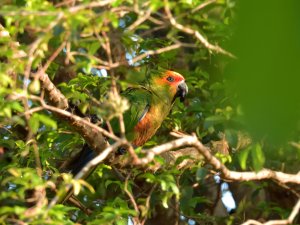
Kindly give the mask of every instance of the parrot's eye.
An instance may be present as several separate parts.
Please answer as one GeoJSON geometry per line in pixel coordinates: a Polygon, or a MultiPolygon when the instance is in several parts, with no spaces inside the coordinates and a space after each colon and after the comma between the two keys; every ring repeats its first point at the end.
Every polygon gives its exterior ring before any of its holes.
{"type": "Polygon", "coordinates": [[[170,76],[168,78],[167,76],[167,81],[172,82],[174,81],[174,78],[170,76]]]}

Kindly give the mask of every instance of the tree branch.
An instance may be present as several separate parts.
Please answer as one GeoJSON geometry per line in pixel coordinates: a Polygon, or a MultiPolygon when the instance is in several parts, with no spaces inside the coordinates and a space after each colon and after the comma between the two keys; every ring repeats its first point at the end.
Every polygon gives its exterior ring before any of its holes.
{"type": "Polygon", "coordinates": [[[59,109],[65,109],[69,108],[68,100],[60,91],[52,82],[49,77],[46,73],[44,73],[39,75],[39,79],[41,82],[41,87],[44,89],[48,96],[51,104],[59,109]]]}
{"type": "Polygon", "coordinates": [[[228,56],[232,58],[236,58],[233,54],[227,51],[216,45],[214,45],[208,42],[208,40],[201,34],[197,31],[178,23],[173,16],[170,10],[168,0],[164,0],[164,3],[165,11],[170,22],[173,26],[179,30],[183,31],[185,33],[193,35],[193,36],[199,40],[201,44],[202,44],[208,49],[217,53],[220,53],[228,56]]]}
{"type": "Polygon", "coordinates": [[[185,146],[191,146],[195,147],[204,158],[206,162],[213,166],[215,170],[221,171],[221,177],[228,180],[235,181],[242,181],[259,180],[272,179],[278,181],[282,183],[293,183],[300,184],[300,173],[296,174],[288,174],[281,172],[275,171],[268,169],[263,169],[257,172],[238,172],[229,170],[224,164],[222,164],[220,160],[213,156],[209,148],[205,146],[198,140],[196,136],[187,136],[183,136],[183,137],[173,141],[157,146],[146,151],[146,156],[142,158],[136,159],[133,163],[137,165],[145,165],[152,161],[155,156],[174,149],[185,146]]]}
{"type": "Polygon", "coordinates": [[[283,220],[271,220],[265,223],[261,223],[255,220],[249,220],[242,224],[243,225],[283,225],[292,224],[295,218],[298,214],[300,209],[300,199],[299,199],[293,208],[293,209],[291,213],[287,219],[283,220]]]}
{"type": "Polygon", "coordinates": [[[149,19],[149,18],[151,15],[151,11],[150,9],[148,10],[144,14],[140,13],[139,12],[139,16],[138,19],[127,28],[130,31],[134,30],[142,23],[148,19],[149,19]]]}
{"type": "MultiPolygon", "coordinates": [[[[42,98],[36,97],[35,100],[39,100],[41,103],[43,108],[61,115],[62,118],[67,120],[72,127],[79,133],[82,135],[82,136],[92,148],[99,152],[106,148],[108,144],[103,136],[103,134],[115,140],[119,140],[116,136],[97,126],[65,110],[69,108],[68,100],[52,82],[49,77],[45,72],[52,62],[58,55],[65,46],[65,40],[53,53],[47,61],[45,65],[35,74],[30,74],[31,64],[34,58],[34,52],[42,40],[42,38],[38,38],[38,39],[34,41],[28,54],[28,62],[24,74],[25,77],[28,78],[35,75],[37,77],[34,79],[39,79],[41,83],[41,86],[48,96],[51,106],[46,104],[42,98]]],[[[27,117],[32,113],[39,110],[39,108],[35,108],[34,110],[30,110],[28,106],[27,99],[27,94],[21,96],[20,94],[16,94],[17,97],[21,97],[26,104],[24,105],[25,109],[24,115],[27,117]]],[[[63,17],[63,13],[60,12],[55,20],[49,24],[45,31],[48,31],[60,21],[63,17]]],[[[8,36],[9,38],[9,34],[1,24],[0,31],[2,36],[8,36]]],[[[27,86],[24,81],[24,93],[27,93],[27,86]]],[[[68,37],[68,34],[65,36],[68,37]]]]}
{"type": "Polygon", "coordinates": [[[180,48],[182,45],[180,43],[176,43],[178,44],[175,44],[165,47],[155,50],[149,50],[133,58],[132,57],[131,63],[133,64],[139,61],[148,56],[153,55],[161,54],[161,53],[170,51],[176,49],[180,48]]]}
{"type": "Polygon", "coordinates": [[[195,13],[195,12],[200,10],[213,3],[217,2],[217,0],[210,0],[205,2],[204,2],[199,5],[190,12],[194,13],[195,13]]]}
{"type": "MultiPolygon", "coordinates": [[[[120,140],[118,137],[102,128],[92,123],[85,119],[73,114],[72,113],[54,106],[46,104],[42,98],[35,96],[27,96],[23,94],[15,93],[11,96],[14,99],[22,99],[26,98],[40,102],[41,106],[44,110],[48,110],[57,114],[61,118],[67,120],[70,126],[72,126],[86,141],[95,151],[100,152],[108,146],[108,144],[103,135],[108,137],[116,141],[120,140]]],[[[36,107],[24,113],[27,114],[41,110],[41,107],[36,107]]]]}
{"type": "Polygon", "coordinates": [[[124,189],[125,192],[129,198],[137,214],[137,216],[133,218],[134,223],[137,224],[141,224],[139,220],[139,216],[140,212],[137,204],[133,195],[128,189],[128,181],[130,177],[131,173],[129,173],[125,180],[124,189]]]}
{"type": "Polygon", "coordinates": [[[76,6],[70,8],[69,10],[71,13],[75,13],[81,10],[92,8],[104,7],[105,6],[110,4],[114,2],[114,0],[101,0],[103,1],[96,2],[92,2],[88,4],[83,4],[76,6]]]}
{"type": "MultiPolygon", "coordinates": [[[[108,155],[117,149],[122,145],[126,144],[127,142],[126,140],[122,139],[119,140],[119,141],[103,150],[100,154],[90,161],[78,172],[74,178],[74,180],[78,180],[83,178],[96,166],[108,157],[108,155]]],[[[57,194],[48,205],[48,210],[58,203],[62,203],[66,201],[73,193],[71,190],[73,186],[71,183],[66,186],[61,187],[61,190],[57,192],[57,194]]]]}
{"type": "Polygon", "coordinates": [[[100,152],[108,146],[107,142],[103,136],[104,135],[114,140],[119,140],[119,138],[102,128],[86,120],[67,111],[42,103],[42,105],[45,109],[56,113],[68,120],[69,124],[82,136],[91,147],[94,151],[100,152]]]}

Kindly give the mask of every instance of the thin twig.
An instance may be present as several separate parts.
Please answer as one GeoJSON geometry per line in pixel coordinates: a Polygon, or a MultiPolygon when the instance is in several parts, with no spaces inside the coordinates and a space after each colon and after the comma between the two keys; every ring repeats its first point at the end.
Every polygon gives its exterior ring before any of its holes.
{"type": "Polygon", "coordinates": [[[216,0],[209,0],[207,1],[202,3],[195,8],[190,11],[186,12],[183,13],[175,17],[175,19],[178,19],[186,16],[196,12],[203,9],[208,6],[218,1],[216,0]]]}
{"type": "Polygon", "coordinates": [[[92,210],[91,210],[84,205],[81,201],[74,196],[72,196],[67,200],[72,204],[82,210],[85,214],[89,215],[92,214],[92,210]]]}
{"type": "MultiPolygon", "coordinates": [[[[35,58],[35,52],[40,44],[43,40],[44,36],[41,36],[33,42],[30,46],[28,56],[28,60],[26,66],[25,65],[24,78],[25,80],[29,80],[32,64],[35,58]]],[[[25,117],[27,123],[28,133],[27,140],[30,140],[32,136],[32,133],[29,125],[30,115],[31,114],[26,113],[28,110],[29,112],[29,106],[27,97],[26,97],[28,92],[27,87],[27,82],[23,82],[23,90],[25,94],[23,99],[22,99],[25,111],[25,117]]],[[[63,13],[59,13],[56,19],[51,22],[45,30],[44,29],[45,34],[51,30],[63,17],[63,13]]],[[[38,154],[37,150],[36,152],[35,150],[35,154],[38,154]]],[[[39,157],[40,156],[36,156],[35,158],[39,157]]]]}
{"type": "MultiPolygon", "coordinates": [[[[30,95],[26,96],[22,94],[16,93],[15,92],[13,96],[15,100],[16,99],[20,98],[18,99],[28,98],[32,100],[35,100],[40,102],[43,109],[51,111],[66,117],[70,118],[75,121],[83,124],[88,126],[92,129],[96,130],[98,132],[102,133],[103,135],[108,137],[116,141],[118,141],[121,139],[119,138],[113,134],[112,134],[106,130],[92,123],[85,119],[71,113],[65,110],[52,106],[46,104],[43,99],[42,99],[37,96],[30,95]]],[[[25,113],[28,114],[28,113],[29,112],[25,113]]]]}
{"type": "Polygon", "coordinates": [[[83,4],[69,8],[69,12],[74,13],[75,13],[81,10],[94,8],[103,7],[108,5],[114,2],[114,0],[104,0],[100,1],[92,2],[88,4],[83,4]]]}
{"type": "MultiPolygon", "coordinates": [[[[81,179],[100,163],[105,159],[106,159],[108,155],[114,151],[120,146],[127,143],[127,141],[123,139],[120,139],[120,140],[103,150],[100,154],[90,161],[78,172],[74,178],[74,180],[79,180],[81,179]]],[[[73,186],[71,183],[61,188],[61,191],[58,191],[57,194],[48,205],[48,210],[50,210],[53,206],[57,204],[65,201],[72,195],[72,191],[71,190],[73,186]]]]}
{"type": "Polygon", "coordinates": [[[106,52],[109,64],[107,65],[110,66],[113,64],[113,61],[111,49],[110,40],[107,35],[106,32],[103,31],[102,34],[103,37],[105,42],[105,48],[104,48],[106,52]]]}
{"type": "Polygon", "coordinates": [[[216,2],[218,0],[211,0],[204,2],[199,5],[190,12],[194,13],[195,13],[195,12],[200,10],[206,7],[211,4],[216,2]]]}
{"type": "Polygon", "coordinates": [[[30,115],[36,112],[44,110],[44,107],[38,106],[39,107],[32,108],[28,110],[21,114],[19,114],[19,116],[23,116],[27,114],[31,114],[30,115]]]}
{"type": "Polygon", "coordinates": [[[217,53],[220,53],[228,56],[232,58],[236,58],[233,54],[227,51],[216,45],[209,43],[207,39],[197,31],[192,29],[188,27],[178,23],[173,16],[170,10],[168,0],[164,0],[164,3],[165,11],[170,22],[174,27],[188,34],[190,34],[192,35],[199,40],[202,45],[203,45],[208,49],[217,53]]]}
{"type": "MultiPolygon", "coordinates": [[[[156,50],[149,50],[131,59],[130,62],[131,63],[133,64],[151,55],[155,55],[160,54],[164,52],[167,52],[181,47],[181,44],[175,44],[170,46],[161,48],[156,50]]],[[[122,65],[126,65],[128,64],[127,61],[125,62],[117,62],[113,63],[110,67],[100,66],[94,66],[97,68],[101,68],[112,69],[118,67],[122,65]]]]}
{"type": "Polygon", "coordinates": [[[40,75],[45,73],[47,69],[48,69],[50,65],[63,49],[66,45],[66,40],[69,35],[66,35],[65,41],[62,42],[60,46],[56,49],[48,59],[43,67],[39,69],[37,73],[34,75],[36,76],[35,79],[39,79],[40,75]]]}
{"type": "Polygon", "coordinates": [[[165,47],[155,50],[150,50],[143,53],[135,57],[131,60],[132,64],[133,64],[141,60],[146,57],[150,56],[151,55],[155,55],[160,54],[164,52],[167,52],[172,50],[177,49],[181,47],[181,44],[177,43],[178,44],[175,44],[165,47]]]}
{"type": "Polygon", "coordinates": [[[124,121],[123,114],[120,114],[119,117],[120,133],[121,138],[125,138],[125,126],[124,121]]]}
{"type": "Polygon", "coordinates": [[[285,189],[286,189],[298,198],[300,198],[300,193],[297,192],[297,191],[285,184],[281,183],[280,182],[275,180],[274,182],[279,186],[285,189]]]}
{"type": "Polygon", "coordinates": [[[127,195],[129,198],[133,206],[135,211],[136,211],[137,215],[138,216],[134,217],[134,222],[138,224],[140,224],[139,217],[140,212],[139,211],[138,206],[133,196],[128,189],[128,181],[130,177],[131,173],[129,173],[125,180],[124,186],[124,190],[127,195]]]}
{"type": "MultiPolygon", "coordinates": [[[[135,57],[130,60],[130,63],[133,64],[147,57],[153,55],[157,55],[166,52],[171,51],[177,49],[181,47],[195,47],[195,45],[184,43],[177,43],[166,47],[160,48],[156,50],[149,50],[135,57]]],[[[126,65],[129,63],[126,61],[120,61],[112,64],[111,66],[107,65],[96,65],[95,68],[111,70],[111,69],[116,68],[122,65],[126,65]]]]}
{"type": "Polygon", "coordinates": [[[56,4],[55,7],[58,7],[56,8],[63,6],[71,4],[69,3],[73,3],[73,4],[77,1],[71,0],[66,0],[62,2],[56,4]]]}
{"type": "Polygon", "coordinates": [[[136,21],[127,28],[130,31],[134,30],[141,24],[148,19],[149,19],[149,18],[151,14],[151,10],[149,9],[144,15],[140,13],[139,15],[140,15],[136,21]]]}
{"type": "Polygon", "coordinates": [[[42,167],[42,165],[40,157],[39,150],[36,140],[34,138],[33,143],[33,145],[32,143],[34,153],[36,166],[37,174],[41,177],[43,172],[42,167]]]}
{"type": "Polygon", "coordinates": [[[165,22],[157,19],[151,16],[148,18],[148,20],[157,25],[165,25],[165,22]]]}
{"type": "Polygon", "coordinates": [[[109,132],[113,134],[114,134],[112,127],[110,123],[111,122],[107,120],[106,122],[105,122],[109,132]]]}
{"type": "Polygon", "coordinates": [[[292,222],[295,218],[299,212],[300,208],[300,198],[299,198],[297,203],[294,207],[289,217],[288,216],[288,220],[291,224],[292,222]]]}
{"type": "Polygon", "coordinates": [[[151,29],[146,30],[138,35],[142,36],[140,37],[142,37],[153,34],[153,32],[160,30],[161,30],[167,27],[166,24],[163,23],[163,25],[157,26],[151,29]]]}
{"type": "Polygon", "coordinates": [[[133,162],[134,163],[139,161],[139,157],[138,156],[135,152],[134,147],[133,149],[132,145],[129,145],[127,150],[128,150],[129,153],[132,158],[133,162]]]}
{"type": "Polygon", "coordinates": [[[138,0],[133,0],[133,6],[134,12],[139,13],[139,7],[138,0]]]}
{"type": "Polygon", "coordinates": [[[77,56],[75,55],[79,56],[83,56],[92,60],[96,61],[96,62],[108,67],[109,67],[109,62],[107,62],[103,60],[102,60],[99,58],[89,54],[81,52],[73,51],[74,52],[70,52],[69,55],[70,56],[75,56],[73,55],[77,56]]]}
{"type": "MultiPolygon", "coordinates": [[[[106,50],[107,56],[109,63],[110,68],[113,63],[113,60],[111,48],[110,40],[107,35],[106,32],[102,32],[105,42],[104,49],[106,50]]],[[[120,96],[117,89],[116,80],[114,75],[114,71],[111,71],[111,91],[115,99],[120,99],[120,96]]],[[[118,116],[119,122],[120,131],[121,135],[120,134],[121,138],[125,138],[125,126],[124,121],[123,114],[121,114],[118,116]]]]}
{"type": "Polygon", "coordinates": [[[5,16],[33,16],[31,15],[38,16],[56,16],[61,12],[47,11],[35,11],[25,10],[27,11],[21,10],[23,11],[16,11],[8,12],[8,11],[6,12],[0,11],[0,15],[5,16]]]}
{"type": "Polygon", "coordinates": [[[298,214],[300,209],[300,199],[299,199],[293,208],[293,209],[291,213],[287,219],[281,220],[272,220],[265,222],[267,223],[262,223],[258,221],[254,220],[249,220],[242,224],[243,225],[283,225],[292,224],[295,218],[298,214]]]}
{"type": "MultiPolygon", "coordinates": [[[[151,210],[150,209],[150,203],[151,197],[153,192],[157,186],[157,184],[154,184],[151,189],[146,199],[146,203],[145,206],[147,211],[151,210]]],[[[141,221],[141,225],[144,225],[147,219],[148,219],[146,215],[145,218],[141,221]]]]}

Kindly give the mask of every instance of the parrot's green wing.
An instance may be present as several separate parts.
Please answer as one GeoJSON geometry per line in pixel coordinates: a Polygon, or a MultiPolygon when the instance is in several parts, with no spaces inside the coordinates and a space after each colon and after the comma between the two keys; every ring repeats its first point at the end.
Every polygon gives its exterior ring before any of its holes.
{"type": "MultiPolygon", "coordinates": [[[[148,111],[150,107],[152,94],[150,91],[145,88],[141,87],[137,87],[135,88],[129,88],[125,90],[125,91],[121,93],[121,96],[126,98],[129,102],[130,105],[128,110],[123,115],[127,138],[130,140],[133,138],[134,132],[134,127],[144,118],[148,111]]],[[[112,126],[115,133],[118,134],[120,133],[119,122],[118,118],[114,118],[111,122],[111,126],[112,126]]]]}
{"type": "Polygon", "coordinates": [[[152,94],[149,90],[146,89],[141,87],[142,88],[130,88],[123,92],[122,95],[123,96],[129,100],[130,106],[129,110],[127,110],[124,114],[124,121],[126,129],[129,132],[133,131],[134,128],[138,123],[140,121],[144,118],[148,111],[150,107],[152,94]]]}

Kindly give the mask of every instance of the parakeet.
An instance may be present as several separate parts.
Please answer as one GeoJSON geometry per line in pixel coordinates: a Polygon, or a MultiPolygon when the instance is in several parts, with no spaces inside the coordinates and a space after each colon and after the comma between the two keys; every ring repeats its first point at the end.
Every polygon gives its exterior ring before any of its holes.
{"type": "MultiPolygon", "coordinates": [[[[169,70],[156,70],[148,74],[143,82],[137,87],[126,89],[121,95],[126,98],[127,98],[130,104],[130,108],[124,113],[124,121],[127,139],[136,147],[141,146],[153,136],[169,113],[177,96],[182,102],[188,92],[188,88],[182,75],[176,72],[169,70]]],[[[89,147],[85,146],[80,154],[76,157],[75,164],[71,165],[71,173],[76,174],[90,160],[95,157],[95,153],[89,147]]],[[[117,121],[112,121],[111,123],[112,127],[115,132],[119,130],[117,121]]]]}
{"type": "Polygon", "coordinates": [[[124,113],[124,120],[127,136],[134,146],[141,146],[154,135],[170,111],[176,98],[179,97],[182,102],[188,92],[188,88],[182,75],[173,71],[167,70],[165,71],[156,71],[150,75],[140,87],[127,89],[122,95],[128,99],[130,103],[130,109],[124,113]]]}

